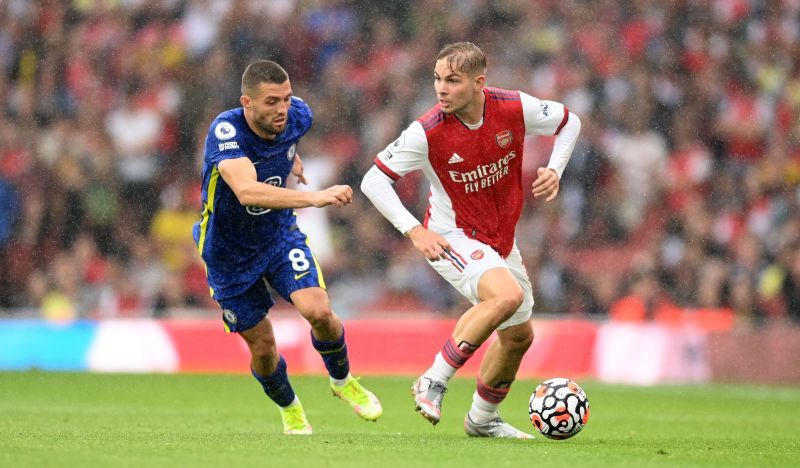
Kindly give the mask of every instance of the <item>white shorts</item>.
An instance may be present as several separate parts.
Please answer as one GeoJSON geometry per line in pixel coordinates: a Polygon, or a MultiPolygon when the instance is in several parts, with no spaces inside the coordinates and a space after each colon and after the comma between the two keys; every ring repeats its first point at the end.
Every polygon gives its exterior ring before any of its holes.
{"type": "Polygon", "coordinates": [[[447,259],[428,262],[435,270],[473,304],[480,302],[478,291],[478,283],[483,273],[492,268],[505,268],[510,271],[522,289],[524,296],[523,302],[514,314],[497,328],[503,329],[526,322],[530,319],[534,302],[531,283],[529,279],[516,243],[508,257],[504,259],[489,246],[477,240],[469,238],[461,230],[455,230],[441,235],[447,240],[451,247],[451,253],[447,259]]]}

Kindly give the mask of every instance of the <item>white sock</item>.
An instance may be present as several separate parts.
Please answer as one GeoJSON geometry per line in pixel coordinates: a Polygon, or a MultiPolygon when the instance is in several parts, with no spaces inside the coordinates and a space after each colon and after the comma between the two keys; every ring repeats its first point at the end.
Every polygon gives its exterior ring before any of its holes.
{"type": "Polygon", "coordinates": [[[423,374],[426,377],[446,384],[453,376],[458,369],[447,363],[440,352],[436,354],[433,365],[423,374]]]}
{"type": "Polygon", "coordinates": [[[484,424],[492,420],[498,416],[497,410],[499,405],[491,403],[483,399],[476,391],[473,396],[473,403],[468,414],[470,419],[477,424],[484,424]]]}
{"type": "Polygon", "coordinates": [[[343,379],[336,379],[332,377],[330,377],[330,382],[334,385],[339,386],[343,386],[348,380],[351,376],[352,375],[348,373],[348,375],[343,379]]]}

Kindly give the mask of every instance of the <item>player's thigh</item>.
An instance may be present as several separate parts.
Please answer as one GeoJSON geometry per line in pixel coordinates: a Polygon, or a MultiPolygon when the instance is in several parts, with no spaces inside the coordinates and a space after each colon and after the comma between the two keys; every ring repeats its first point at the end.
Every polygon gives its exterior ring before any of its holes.
{"type": "Polygon", "coordinates": [[[477,284],[478,295],[481,301],[506,297],[521,295],[522,291],[520,286],[517,280],[506,266],[492,268],[484,272],[480,277],[477,284]]]}
{"type": "Polygon", "coordinates": [[[218,302],[223,310],[222,315],[226,330],[230,332],[241,333],[254,327],[262,321],[266,316],[270,308],[274,305],[274,301],[270,295],[267,283],[265,278],[261,278],[247,290],[242,294],[230,298],[218,299],[218,302]]]}
{"type": "Polygon", "coordinates": [[[270,285],[279,295],[289,302],[293,303],[292,296],[296,291],[308,288],[318,288],[325,289],[325,285],[321,270],[307,242],[306,237],[299,229],[295,228],[287,233],[287,235],[278,245],[274,246],[270,261],[270,266],[266,275],[270,285]]]}
{"type": "Polygon", "coordinates": [[[434,261],[429,261],[430,265],[446,280],[474,305],[481,301],[478,291],[478,283],[485,272],[498,268],[506,269],[506,265],[502,258],[492,248],[481,242],[467,237],[462,233],[457,232],[444,235],[451,247],[445,258],[434,261]]]}
{"type": "Polygon", "coordinates": [[[517,325],[522,324],[531,319],[534,302],[532,291],[532,285],[529,278],[520,253],[515,244],[510,254],[505,260],[508,270],[521,288],[523,293],[523,301],[515,313],[499,326],[497,330],[502,330],[517,325]]]}

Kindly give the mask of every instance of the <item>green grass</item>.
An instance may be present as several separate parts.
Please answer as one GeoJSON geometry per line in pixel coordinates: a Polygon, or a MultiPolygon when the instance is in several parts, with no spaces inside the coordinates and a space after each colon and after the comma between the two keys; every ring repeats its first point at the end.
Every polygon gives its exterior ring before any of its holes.
{"type": "MultiPolygon", "coordinates": [[[[507,466],[628,465],[681,466],[704,465],[798,466],[800,462],[800,389],[732,386],[635,388],[581,382],[591,401],[591,419],[582,433],[568,441],[551,441],[539,436],[533,441],[470,439],[460,427],[475,385],[471,379],[455,379],[446,398],[442,423],[434,428],[413,411],[409,389],[412,378],[365,377],[362,382],[381,397],[386,412],[378,423],[360,421],[341,401],[331,396],[322,377],[293,377],[293,382],[316,433],[311,437],[282,436],[278,413],[251,377],[206,375],[110,375],[25,372],[0,374],[0,466],[202,466],[321,467],[368,466],[374,467],[507,466]]],[[[526,414],[527,400],[535,382],[518,381],[503,406],[504,418],[521,428],[532,430],[526,414]]]]}

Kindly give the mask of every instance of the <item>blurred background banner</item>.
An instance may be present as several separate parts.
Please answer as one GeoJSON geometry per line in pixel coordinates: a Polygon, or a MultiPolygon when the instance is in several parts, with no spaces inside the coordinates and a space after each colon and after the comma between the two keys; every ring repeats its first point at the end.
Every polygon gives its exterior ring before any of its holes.
{"type": "MultiPolygon", "coordinates": [[[[240,75],[249,62],[263,58],[278,61],[289,71],[294,92],[314,109],[315,125],[298,147],[313,188],[341,182],[356,187],[378,151],[435,103],[431,71],[436,53],[445,43],[470,39],[488,54],[488,83],[565,103],[583,122],[582,134],[563,177],[559,198],[548,204],[528,198],[516,235],[534,286],[535,313],[549,318],[537,323],[537,341],[524,364],[530,373],[564,370],[619,382],[736,380],[797,382],[800,354],[795,346],[800,304],[800,3],[792,0],[613,1],[427,0],[160,0],[154,1],[4,0],[0,8],[0,367],[148,371],[228,370],[234,356],[247,368],[239,344],[216,327],[219,308],[209,297],[204,270],[190,234],[200,212],[200,165],[204,135],[216,114],[238,105],[240,75]],[[573,328],[583,334],[574,338],[552,330],[573,328]],[[556,347],[555,338],[573,341],[556,347]]],[[[407,348],[421,327],[451,321],[469,306],[357,192],[353,204],[343,209],[299,210],[299,220],[321,262],[335,311],[351,323],[408,330],[396,339],[407,348]]],[[[429,192],[416,173],[396,184],[401,198],[421,219],[429,192]]],[[[550,154],[553,139],[536,137],[525,140],[525,184],[550,154]]],[[[307,332],[283,306],[278,315],[288,323],[279,346],[306,350],[307,332]]],[[[386,372],[419,370],[418,362],[397,363],[386,372]]],[[[319,363],[295,364],[314,373],[319,363]]]]}
{"type": "MultiPolygon", "coordinates": [[[[522,362],[518,378],[533,378],[551,375],[566,375],[580,379],[591,378],[608,383],[643,385],[720,382],[800,384],[800,372],[793,357],[800,349],[800,331],[763,329],[734,334],[706,329],[687,323],[678,324],[598,322],[576,319],[545,319],[536,321],[537,338],[522,362]],[[732,341],[756,343],[752,346],[733,345],[732,341]],[[775,359],[766,355],[776,351],[779,357],[775,359]]],[[[0,322],[0,337],[3,347],[0,357],[0,370],[25,370],[115,372],[154,372],[247,373],[248,351],[242,340],[222,332],[221,321],[196,319],[172,320],[136,319],[110,319],[97,322],[83,321],[55,324],[38,321],[10,319],[0,322]]],[[[349,355],[360,374],[411,375],[426,366],[454,325],[453,319],[353,319],[347,325],[349,355]]],[[[286,316],[273,320],[276,338],[293,374],[327,374],[323,364],[308,338],[309,326],[302,319],[286,316]]],[[[480,360],[472,360],[466,366],[467,372],[476,372],[480,360]]],[[[486,350],[484,345],[478,352],[479,356],[486,350]]]]}

